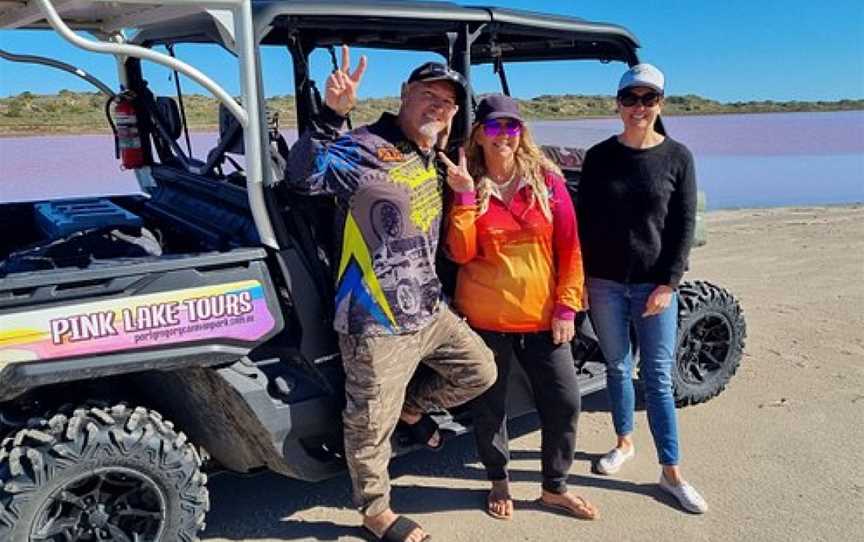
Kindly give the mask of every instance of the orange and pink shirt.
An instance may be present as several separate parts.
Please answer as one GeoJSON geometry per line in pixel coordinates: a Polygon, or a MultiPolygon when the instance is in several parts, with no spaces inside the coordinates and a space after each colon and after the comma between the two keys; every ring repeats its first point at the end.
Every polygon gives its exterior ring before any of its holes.
{"type": "Polygon", "coordinates": [[[536,332],[550,329],[552,317],[573,320],[576,312],[585,310],[584,293],[584,277],[574,208],[563,179],[558,174],[546,173],[546,187],[549,192],[552,221],[547,220],[538,204],[531,205],[531,187],[523,183],[508,204],[492,195],[487,212],[478,216],[475,192],[456,193],[449,215],[445,245],[448,256],[460,265],[455,296],[455,306],[467,319],[471,326],[479,329],[506,332],[536,332]]]}

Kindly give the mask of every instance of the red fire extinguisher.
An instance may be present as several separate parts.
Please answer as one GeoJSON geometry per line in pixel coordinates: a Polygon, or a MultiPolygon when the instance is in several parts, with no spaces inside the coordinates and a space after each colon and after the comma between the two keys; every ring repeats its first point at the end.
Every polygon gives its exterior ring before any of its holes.
{"type": "Polygon", "coordinates": [[[136,169],[145,166],[144,153],[138,128],[138,121],[131,93],[126,92],[119,95],[115,98],[116,103],[114,109],[114,121],[116,125],[116,139],[117,153],[123,169],[136,169]]]}

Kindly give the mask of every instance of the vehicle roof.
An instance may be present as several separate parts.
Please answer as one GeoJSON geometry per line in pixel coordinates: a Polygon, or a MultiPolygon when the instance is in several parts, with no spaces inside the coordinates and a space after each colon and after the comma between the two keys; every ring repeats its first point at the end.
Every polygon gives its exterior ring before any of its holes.
{"type": "MultiPolygon", "coordinates": [[[[109,33],[125,28],[141,28],[204,12],[204,8],[193,1],[180,5],[160,5],[148,1],[123,3],[113,2],[109,0],[53,0],[54,7],[69,27],[75,30],[85,30],[109,33]]],[[[37,4],[31,1],[0,1],[0,29],[51,29],[37,4]]]]}
{"type": "MultiPolygon", "coordinates": [[[[632,63],[636,60],[637,39],[626,29],[618,25],[588,21],[579,18],[491,7],[463,6],[449,2],[402,0],[251,0],[256,29],[264,44],[285,44],[289,33],[296,30],[304,31],[307,46],[316,47],[346,43],[358,47],[435,51],[446,56],[449,45],[444,37],[445,33],[459,30],[468,24],[473,30],[483,26],[488,30],[472,47],[472,64],[491,62],[499,52],[504,61],[549,59],[598,58],[604,60],[619,60],[632,63]]],[[[125,28],[138,29],[134,42],[144,44],[205,42],[223,44],[226,35],[203,5],[192,0],[181,5],[157,5],[152,2],[112,2],[108,0],[54,0],[55,8],[72,29],[108,33],[125,28]]],[[[34,2],[0,2],[0,28],[47,28],[48,24],[34,2]]]]}
{"type": "Polygon", "coordinates": [[[445,32],[458,30],[467,23],[474,30],[484,24],[488,31],[472,47],[472,63],[491,62],[499,50],[503,60],[512,61],[547,59],[597,58],[632,62],[636,60],[635,49],[640,46],[636,37],[623,27],[613,24],[588,21],[579,18],[491,7],[463,6],[447,2],[403,1],[386,0],[353,2],[324,0],[297,2],[274,0],[254,1],[258,23],[275,25],[264,37],[263,43],[285,43],[289,32],[295,29],[309,29],[306,34],[315,46],[347,44],[361,47],[437,51],[446,57],[449,45],[443,37],[445,32]]]}

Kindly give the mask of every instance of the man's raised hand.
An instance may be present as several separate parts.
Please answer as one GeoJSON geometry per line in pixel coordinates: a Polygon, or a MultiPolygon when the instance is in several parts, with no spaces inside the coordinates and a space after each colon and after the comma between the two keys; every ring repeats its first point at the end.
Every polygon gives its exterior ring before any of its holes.
{"type": "Polygon", "coordinates": [[[326,81],[325,94],[325,102],[328,107],[341,116],[346,116],[357,105],[357,90],[367,66],[367,60],[365,56],[361,57],[355,70],[350,73],[350,52],[348,46],[342,45],[342,64],[341,68],[332,72],[326,81]]]}
{"type": "Polygon", "coordinates": [[[439,157],[445,165],[447,169],[447,183],[454,192],[474,192],[474,180],[468,171],[467,166],[467,161],[464,149],[460,147],[459,152],[459,160],[458,164],[454,164],[443,152],[439,152],[439,157]]]}

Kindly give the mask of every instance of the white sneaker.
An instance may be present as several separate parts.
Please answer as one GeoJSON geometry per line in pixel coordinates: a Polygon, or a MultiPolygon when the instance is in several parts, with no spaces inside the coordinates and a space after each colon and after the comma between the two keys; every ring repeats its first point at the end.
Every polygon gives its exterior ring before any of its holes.
{"type": "Polygon", "coordinates": [[[704,499],[690,483],[684,482],[680,485],[674,485],[666,479],[662,472],[659,483],[660,488],[661,488],[675,497],[683,508],[688,511],[695,514],[702,514],[708,511],[708,507],[707,503],[704,499]]]}
{"type": "Polygon", "coordinates": [[[625,452],[618,448],[615,448],[600,458],[597,463],[597,471],[602,474],[610,475],[618,472],[624,464],[635,456],[635,447],[631,446],[628,451],[625,452]]]}

